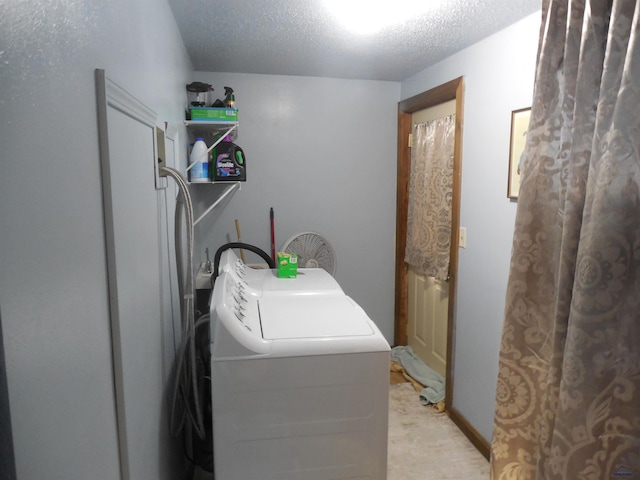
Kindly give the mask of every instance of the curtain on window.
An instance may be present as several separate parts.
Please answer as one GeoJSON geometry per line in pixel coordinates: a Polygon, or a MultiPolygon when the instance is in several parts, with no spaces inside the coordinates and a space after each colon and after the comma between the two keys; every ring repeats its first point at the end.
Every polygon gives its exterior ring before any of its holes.
{"type": "Polygon", "coordinates": [[[637,0],[543,0],[543,18],[534,95],[518,204],[500,355],[491,467],[493,480],[640,478],[640,38],[639,5],[637,0]]]}
{"type": "Polygon", "coordinates": [[[413,125],[413,144],[411,150],[411,167],[409,184],[408,221],[405,261],[423,275],[447,281],[449,269],[452,203],[454,139],[455,131],[455,114],[424,123],[413,125]]]}

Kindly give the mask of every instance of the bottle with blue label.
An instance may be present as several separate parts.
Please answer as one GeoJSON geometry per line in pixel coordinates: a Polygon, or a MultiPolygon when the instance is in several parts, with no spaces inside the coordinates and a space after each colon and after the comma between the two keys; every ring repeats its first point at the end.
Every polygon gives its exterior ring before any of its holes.
{"type": "Polygon", "coordinates": [[[193,146],[190,156],[190,166],[189,171],[191,183],[201,183],[210,182],[209,167],[209,161],[208,148],[202,137],[198,137],[193,146]]]}
{"type": "Polygon", "coordinates": [[[246,159],[243,150],[237,145],[233,143],[231,137],[227,136],[213,149],[213,155],[214,181],[246,181],[246,159]]]}

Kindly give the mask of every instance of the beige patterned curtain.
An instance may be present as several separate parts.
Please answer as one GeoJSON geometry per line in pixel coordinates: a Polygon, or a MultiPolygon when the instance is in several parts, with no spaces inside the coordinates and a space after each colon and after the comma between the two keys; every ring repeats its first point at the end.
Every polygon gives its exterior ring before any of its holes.
{"type": "Polygon", "coordinates": [[[541,37],[533,103],[517,212],[499,366],[491,467],[493,480],[640,478],[640,36],[640,7],[637,0],[544,0],[541,37]]]}
{"type": "Polygon", "coordinates": [[[413,125],[413,144],[411,150],[411,167],[409,183],[408,222],[405,261],[423,275],[443,280],[448,279],[451,229],[454,139],[455,131],[455,115],[451,115],[424,123],[413,125]]]}

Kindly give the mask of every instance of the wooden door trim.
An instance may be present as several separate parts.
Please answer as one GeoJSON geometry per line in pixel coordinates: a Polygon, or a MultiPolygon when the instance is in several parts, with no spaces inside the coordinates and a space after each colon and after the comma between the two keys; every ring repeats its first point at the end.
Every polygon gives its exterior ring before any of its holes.
{"type": "Polygon", "coordinates": [[[452,371],[455,324],[455,305],[458,262],[461,173],[463,109],[463,78],[460,77],[398,103],[397,183],[396,242],[395,318],[394,341],[395,345],[407,345],[408,303],[408,283],[407,279],[408,269],[404,261],[406,246],[409,177],[410,173],[410,150],[408,146],[408,136],[411,131],[411,113],[455,99],[456,122],[455,127],[453,187],[452,210],[452,224],[450,254],[449,302],[447,324],[446,404],[450,406],[453,399],[453,378],[452,371]]]}
{"type": "MultiPolygon", "coordinates": [[[[411,113],[456,99],[456,119],[454,149],[454,172],[452,210],[451,256],[450,263],[450,287],[448,321],[448,327],[451,327],[451,321],[454,317],[455,295],[455,283],[457,275],[460,195],[462,128],[463,78],[460,77],[451,81],[398,103],[397,173],[396,224],[396,266],[395,297],[395,317],[394,340],[395,345],[407,345],[408,298],[407,293],[407,278],[408,270],[405,261],[408,203],[408,192],[410,169],[410,150],[408,146],[408,137],[411,132],[411,113]]],[[[449,369],[451,357],[450,338],[453,330],[448,328],[447,363],[449,369]]]]}

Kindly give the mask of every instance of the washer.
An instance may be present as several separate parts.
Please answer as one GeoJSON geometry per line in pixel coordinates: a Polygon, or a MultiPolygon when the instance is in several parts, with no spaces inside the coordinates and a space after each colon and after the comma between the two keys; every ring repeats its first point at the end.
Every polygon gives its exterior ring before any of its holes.
{"type": "Polygon", "coordinates": [[[223,268],[214,286],[211,304],[212,331],[211,370],[215,479],[220,480],[271,480],[386,479],[387,457],[389,346],[375,324],[355,301],[345,294],[331,275],[321,269],[300,269],[297,279],[278,279],[274,270],[251,270],[232,259],[235,268],[223,268]]]}

